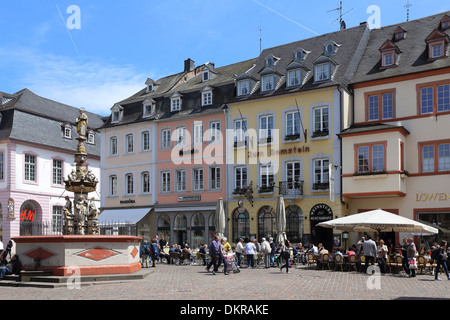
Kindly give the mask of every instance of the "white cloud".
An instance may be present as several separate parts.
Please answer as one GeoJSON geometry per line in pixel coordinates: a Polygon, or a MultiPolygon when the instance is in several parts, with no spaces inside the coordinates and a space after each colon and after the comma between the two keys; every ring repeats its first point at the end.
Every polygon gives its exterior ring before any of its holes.
{"type": "Polygon", "coordinates": [[[11,49],[0,48],[0,72],[8,71],[10,78],[17,86],[21,86],[17,91],[26,87],[37,94],[50,99],[79,108],[82,107],[89,111],[103,115],[108,115],[110,109],[114,103],[125,99],[145,87],[145,80],[155,75],[147,75],[137,70],[133,65],[117,65],[93,60],[89,61],[81,61],[67,57],[45,54],[41,54],[27,48],[11,49]]]}

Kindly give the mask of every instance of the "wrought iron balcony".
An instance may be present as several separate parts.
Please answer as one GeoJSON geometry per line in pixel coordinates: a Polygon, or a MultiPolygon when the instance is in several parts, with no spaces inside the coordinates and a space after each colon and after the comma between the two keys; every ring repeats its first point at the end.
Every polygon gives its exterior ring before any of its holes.
{"type": "Polygon", "coordinates": [[[303,196],[303,185],[304,181],[285,181],[279,183],[279,190],[280,195],[285,196],[303,196]]]}

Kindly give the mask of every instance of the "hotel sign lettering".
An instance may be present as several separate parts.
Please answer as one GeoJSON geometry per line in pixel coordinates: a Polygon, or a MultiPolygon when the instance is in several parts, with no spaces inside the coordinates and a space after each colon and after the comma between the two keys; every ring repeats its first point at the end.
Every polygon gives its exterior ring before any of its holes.
{"type": "Polygon", "coordinates": [[[417,202],[436,201],[443,201],[450,200],[450,193],[431,193],[433,194],[427,193],[419,193],[421,194],[416,194],[416,200],[417,202]]]}

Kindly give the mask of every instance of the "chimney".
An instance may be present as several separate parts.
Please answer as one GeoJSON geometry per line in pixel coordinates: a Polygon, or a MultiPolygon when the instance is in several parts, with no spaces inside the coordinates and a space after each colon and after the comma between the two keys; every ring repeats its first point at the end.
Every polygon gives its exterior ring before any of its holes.
{"type": "Polygon", "coordinates": [[[184,61],[184,72],[188,72],[194,70],[195,66],[195,62],[189,58],[188,59],[184,61]]]}

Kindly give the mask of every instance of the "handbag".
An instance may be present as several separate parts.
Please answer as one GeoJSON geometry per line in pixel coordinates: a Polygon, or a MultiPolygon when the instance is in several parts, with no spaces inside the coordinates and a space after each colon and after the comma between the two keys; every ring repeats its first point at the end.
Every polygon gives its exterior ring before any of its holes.
{"type": "Polygon", "coordinates": [[[417,268],[416,258],[410,258],[409,261],[409,269],[417,269],[418,267],[417,268]]]}

